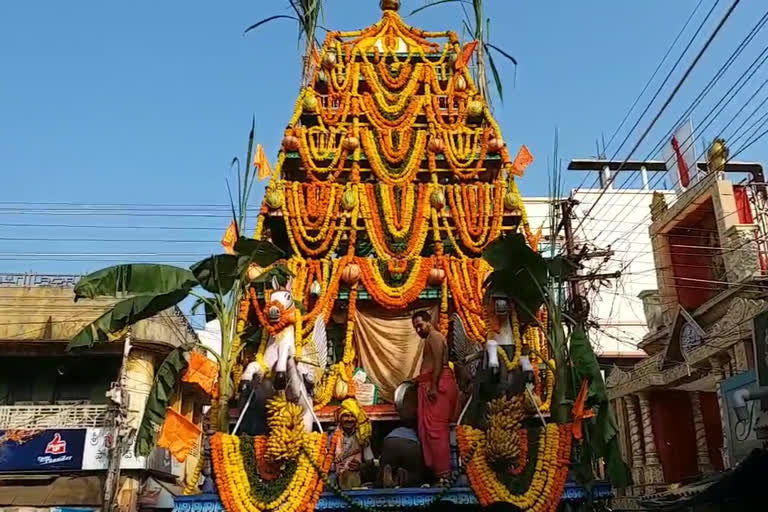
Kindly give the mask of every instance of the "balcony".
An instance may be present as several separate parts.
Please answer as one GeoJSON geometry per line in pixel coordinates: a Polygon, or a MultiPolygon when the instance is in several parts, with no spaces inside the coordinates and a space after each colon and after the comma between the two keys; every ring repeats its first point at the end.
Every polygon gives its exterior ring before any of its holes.
{"type": "Polygon", "coordinates": [[[85,428],[94,427],[105,427],[110,425],[110,406],[106,405],[14,405],[10,406],[0,406],[0,430],[23,429],[85,428]]]}

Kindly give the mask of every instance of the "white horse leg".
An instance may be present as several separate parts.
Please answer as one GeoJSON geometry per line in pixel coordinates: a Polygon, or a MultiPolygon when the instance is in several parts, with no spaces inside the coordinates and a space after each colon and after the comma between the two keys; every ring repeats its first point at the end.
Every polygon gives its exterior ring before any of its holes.
{"type": "Polygon", "coordinates": [[[314,421],[317,425],[321,434],[323,431],[322,425],[320,422],[314,411],[314,408],[312,403],[308,396],[306,388],[302,386],[302,390],[301,392],[304,403],[304,423],[306,432],[312,432],[312,424],[314,421]]]}
{"type": "Polygon", "coordinates": [[[311,432],[314,412],[306,392],[306,388],[303,381],[303,378],[299,372],[294,357],[288,359],[286,367],[288,382],[287,396],[293,401],[299,404],[303,410],[304,427],[306,432],[311,432]]]}

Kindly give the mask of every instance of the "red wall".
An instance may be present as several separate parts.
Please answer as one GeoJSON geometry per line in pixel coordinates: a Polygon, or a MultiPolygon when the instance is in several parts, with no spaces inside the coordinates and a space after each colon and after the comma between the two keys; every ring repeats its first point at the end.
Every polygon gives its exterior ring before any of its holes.
{"type": "Polygon", "coordinates": [[[690,311],[696,309],[710,299],[721,289],[721,285],[709,282],[723,279],[722,275],[714,275],[714,263],[721,260],[720,256],[718,231],[711,199],[707,200],[667,234],[667,238],[678,300],[681,306],[690,311]]]}
{"type": "Polygon", "coordinates": [[[723,444],[723,435],[719,404],[716,393],[710,393],[700,392],[700,400],[706,435],[710,459],[716,470],[724,470],[721,448],[723,444]]]}
{"type": "Polygon", "coordinates": [[[656,441],[656,446],[663,469],[666,483],[675,483],[698,474],[698,467],[696,457],[696,450],[695,431],[692,416],[692,411],[688,393],[681,391],[659,391],[650,394],[651,419],[656,441]]]}

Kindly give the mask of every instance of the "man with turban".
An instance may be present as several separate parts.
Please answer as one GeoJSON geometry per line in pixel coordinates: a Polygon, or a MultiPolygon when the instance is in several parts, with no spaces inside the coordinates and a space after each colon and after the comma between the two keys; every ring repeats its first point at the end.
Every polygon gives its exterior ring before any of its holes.
{"type": "Polygon", "coordinates": [[[341,489],[347,490],[361,487],[363,483],[363,475],[368,476],[373,467],[374,459],[373,453],[370,445],[372,432],[371,424],[362,408],[356,400],[351,397],[342,402],[335,415],[336,423],[342,434],[336,446],[334,457],[338,484],[341,489]]]}

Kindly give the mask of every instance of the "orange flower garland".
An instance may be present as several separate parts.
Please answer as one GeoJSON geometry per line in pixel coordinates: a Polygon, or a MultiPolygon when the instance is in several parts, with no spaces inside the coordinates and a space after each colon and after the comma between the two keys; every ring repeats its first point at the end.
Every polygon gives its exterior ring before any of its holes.
{"type": "MultiPolygon", "coordinates": [[[[211,455],[218,493],[227,512],[262,512],[279,510],[283,512],[312,512],[324,486],[324,480],[314,467],[327,468],[332,457],[335,439],[331,443],[331,450],[327,449],[328,439],[327,434],[314,433],[306,434],[302,449],[299,454],[296,468],[284,490],[275,498],[269,502],[261,501],[253,495],[243,462],[243,458],[240,449],[241,438],[223,433],[217,433],[211,439],[211,455]]],[[[273,477],[272,472],[263,476],[273,477]]],[[[259,444],[267,441],[254,441],[259,444]]]]}
{"type": "Polygon", "coordinates": [[[387,309],[405,309],[417,299],[426,286],[429,274],[433,266],[432,258],[414,258],[413,266],[407,279],[401,286],[391,287],[386,284],[378,268],[377,262],[369,258],[358,258],[354,261],[360,266],[362,282],[368,292],[378,304],[387,309]]]}
{"type": "MultiPolygon", "coordinates": [[[[496,239],[500,234],[503,221],[503,205],[505,189],[503,181],[497,181],[493,187],[488,184],[476,186],[464,185],[455,185],[446,187],[448,201],[452,212],[451,217],[462,241],[463,247],[476,254],[480,254],[490,242],[496,239]]],[[[446,218],[444,218],[444,224],[447,230],[451,229],[446,218]]]]}
{"type": "MultiPolygon", "coordinates": [[[[386,224],[388,232],[400,233],[395,224],[393,212],[387,211],[388,201],[384,201],[384,211],[379,210],[374,186],[370,184],[359,184],[358,189],[358,196],[360,200],[363,219],[371,242],[377,255],[381,258],[411,258],[421,253],[429,231],[428,219],[429,211],[429,184],[420,184],[418,195],[414,206],[415,210],[412,214],[413,219],[410,228],[410,236],[407,241],[406,247],[401,251],[394,251],[388,242],[382,221],[386,224]]],[[[384,193],[391,194],[391,190],[384,193]]],[[[410,206],[405,204],[404,209],[410,206]]]]}
{"type": "Polygon", "coordinates": [[[416,174],[419,170],[426,151],[427,135],[425,131],[421,131],[417,132],[408,161],[401,164],[401,169],[397,170],[391,168],[382,161],[382,157],[379,153],[375,140],[375,135],[373,131],[369,129],[361,129],[361,136],[362,147],[370,165],[371,169],[379,180],[388,185],[399,185],[412,182],[416,174]]]}
{"type": "Polygon", "coordinates": [[[508,502],[524,510],[534,512],[554,512],[559,505],[569,468],[572,432],[570,424],[559,425],[553,423],[546,426],[539,436],[535,467],[530,484],[524,493],[516,494],[510,491],[491,466],[487,458],[484,432],[467,426],[458,426],[457,431],[458,446],[462,457],[466,459],[471,450],[476,450],[467,464],[467,473],[473,490],[482,506],[487,506],[496,502],[508,502]]]}

